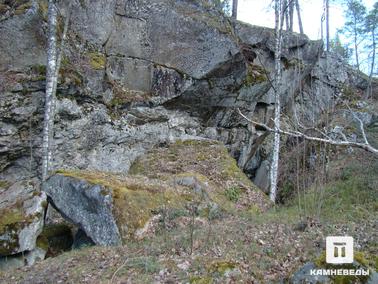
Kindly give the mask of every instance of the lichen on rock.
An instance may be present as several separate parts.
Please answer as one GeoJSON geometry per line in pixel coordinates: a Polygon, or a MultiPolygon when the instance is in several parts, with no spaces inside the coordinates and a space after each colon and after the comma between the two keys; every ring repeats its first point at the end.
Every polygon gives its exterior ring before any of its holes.
{"type": "Polygon", "coordinates": [[[43,215],[46,204],[46,197],[44,193],[36,191],[39,185],[38,180],[31,180],[29,181],[21,181],[16,183],[5,189],[0,190],[0,255],[3,256],[15,254],[26,251],[32,251],[36,246],[36,239],[42,230],[43,224],[43,215]]]}
{"type": "MultiPolygon", "coordinates": [[[[155,226],[151,222],[159,222],[158,214],[174,210],[188,211],[188,215],[194,213],[187,208],[195,208],[195,214],[209,219],[220,215],[220,211],[236,210],[235,203],[229,200],[225,194],[227,185],[238,185],[244,191],[251,191],[258,195],[263,195],[249,180],[241,171],[223,146],[217,142],[205,140],[199,141],[189,140],[187,141],[178,141],[166,147],[156,148],[136,161],[129,175],[92,171],[62,170],[48,180],[44,189],[53,205],[69,220],[80,227],[96,244],[109,245],[119,244],[121,240],[125,240],[129,238],[144,238],[143,234],[155,226]]],[[[263,209],[269,202],[265,199],[260,199],[261,204],[253,205],[263,209]]]]}

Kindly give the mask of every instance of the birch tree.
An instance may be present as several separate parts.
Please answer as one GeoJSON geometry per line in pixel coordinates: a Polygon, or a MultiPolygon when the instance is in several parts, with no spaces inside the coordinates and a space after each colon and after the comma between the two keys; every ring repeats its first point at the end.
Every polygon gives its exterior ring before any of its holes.
{"type": "Polygon", "coordinates": [[[237,19],[237,14],[238,4],[238,0],[233,0],[232,3],[232,18],[237,19]]]}
{"type": "Polygon", "coordinates": [[[53,94],[56,83],[57,78],[56,74],[57,56],[57,9],[53,0],[49,0],[48,5],[48,31],[47,52],[46,85],[45,102],[45,106],[43,128],[42,153],[42,181],[46,180],[48,176],[51,145],[52,118],[53,94]]]}
{"type": "Polygon", "coordinates": [[[43,126],[42,151],[42,183],[47,179],[49,171],[49,165],[51,160],[52,150],[51,151],[52,145],[54,120],[55,104],[55,99],[58,81],[59,71],[63,54],[64,46],[67,34],[68,28],[72,7],[72,1],[69,2],[66,19],[65,20],[59,51],[57,47],[57,8],[54,0],[49,0],[48,5],[48,30],[47,53],[46,83],[45,102],[45,106],[43,126]]]}
{"type": "Polygon", "coordinates": [[[288,2],[291,2],[291,0],[281,0],[283,1],[282,3],[283,9],[282,14],[283,12],[283,20],[286,24],[286,30],[289,31],[289,25],[290,27],[289,18],[289,7],[288,2]]]}
{"type": "Polygon", "coordinates": [[[328,53],[330,50],[330,42],[329,25],[329,0],[325,0],[326,10],[326,20],[325,18],[326,24],[326,49],[328,53]]]}
{"type": "Polygon", "coordinates": [[[288,10],[289,8],[289,31],[292,32],[293,32],[294,20],[294,1],[296,0],[289,0],[289,4],[287,5],[289,5],[288,10]]]}
{"type": "Polygon", "coordinates": [[[270,199],[275,203],[277,192],[278,169],[280,146],[280,131],[279,133],[280,125],[281,103],[280,95],[281,89],[281,59],[282,37],[283,11],[282,0],[275,0],[275,66],[275,77],[274,90],[275,98],[274,121],[274,132],[273,153],[270,174],[270,199]]]}
{"type": "Polygon", "coordinates": [[[300,9],[299,0],[294,0],[295,2],[295,7],[297,14],[298,20],[298,24],[300,32],[300,34],[304,34],[303,26],[301,16],[300,9]]]}
{"type": "Polygon", "coordinates": [[[292,32],[293,32],[293,26],[294,8],[294,1],[296,0],[283,0],[283,4],[282,2],[283,7],[283,11],[282,12],[284,16],[283,20],[286,24],[286,30],[292,32]]]}

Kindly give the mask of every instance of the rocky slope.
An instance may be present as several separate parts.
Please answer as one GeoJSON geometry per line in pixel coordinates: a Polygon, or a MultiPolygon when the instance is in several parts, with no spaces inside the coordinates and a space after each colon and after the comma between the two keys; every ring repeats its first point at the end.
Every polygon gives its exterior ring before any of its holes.
{"type": "MultiPolygon", "coordinates": [[[[160,143],[196,137],[204,137],[224,142],[241,167],[253,178],[269,155],[260,145],[266,136],[260,129],[248,129],[247,123],[236,114],[237,107],[262,122],[268,122],[271,116],[273,98],[271,89],[274,38],[272,30],[231,21],[205,5],[194,1],[103,1],[83,1],[74,9],[61,72],[56,110],[53,165],[54,169],[65,168],[92,169],[102,171],[127,172],[132,162],[151,147],[160,143]]],[[[46,1],[27,1],[19,7],[20,1],[10,1],[14,6],[3,12],[1,24],[0,63],[2,85],[1,98],[1,137],[0,177],[10,183],[37,176],[40,153],[45,64],[46,1]]],[[[330,106],[330,101],[343,93],[348,86],[366,88],[367,81],[354,74],[350,68],[333,56],[324,57],[321,41],[309,41],[307,36],[287,33],[284,37],[282,61],[284,65],[283,80],[287,89],[282,96],[288,112],[295,103],[306,120],[312,121],[330,106]]],[[[65,8],[63,3],[60,8],[64,16],[65,8]]]]}
{"type": "MultiPolygon", "coordinates": [[[[377,250],[377,206],[376,173],[378,169],[378,162],[363,156],[363,151],[349,155],[347,163],[344,158],[334,162],[342,162],[344,167],[342,179],[334,180],[324,188],[324,199],[320,219],[309,218],[307,224],[298,223],[300,216],[297,200],[284,207],[279,207],[257,214],[254,210],[250,213],[244,210],[214,218],[196,216],[194,222],[189,208],[179,213],[171,212],[165,216],[160,216],[160,221],[152,228],[155,232],[146,236],[143,240],[129,239],[123,246],[109,247],[96,246],[67,252],[60,255],[17,270],[0,271],[0,283],[166,283],[316,283],[313,277],[309,277],[308,269],[312,267],[328,268],[324,266],[325,236],[338,235],[346,235],[353,236],[355,241],[355,261],[370,269],[371,277],[370,282],[364,277],[319,277],[323,283],[376,283],[378,267],[376,262],[377,250]]],[[[315,188],[301,198],[302,204],[307,201],[307,216],[314,216],[319,204],[315,201],[319,192],[315,188]]],[[[239,201],[245,200],[244,195],[239,201]]]]}
{"type": "MultiPolygon", "coordinates": [[[[168,147],[178,141],[195,140],[221,141],[240,167],[261,189],[266,190],[269,180],[270,141],[267,132],[249,125],[237,113],[237,108],[256,120],[269,123],[274,108],[272,82],[274,51],[274,35],[273,30],[232,21],[202,1],[182,0],[133,1],[129,0],[82,0],[74,8],[60,73],[56,107],[52,169],[76,174],[73,178],[84,181],[83,173],[96,172],[100,175],[124,175],[141,167],[151,149],[168,147]]],[[[9,200],[14,184],[27,184],[39,176],[41,135],[45,82],[47,1],[42,0],[8,1],[0,6],[0,189],[0,195],[9,200]]],[[[333,54],[324,54],[321,41],[311,41],[304,35],[285,33],[282,58],[285,89],[282,95],[284,113],[291,114],[294,107],[305,124],[313,125],[322,115],[355,90],[363,93],[367,86],[367,79],[354,71],[333,54]]],[[[27,201],[17,200],[16,211],[23,208],[15,219],[0,220],[0,245],[9,231],[16,223],[19,230],[35,222],[28,218],[27,201]]],[[[372,123],[375,117],[369,113],[369,106],[356,104],[367,125],[372,123]]],[[[44,196],[37,187],[38,213],[44,206],[44,196]]],[[[60,23],[67,13],[64,1],[59,1],[60,23]]],[[[228,177],[218,189],[224,191],[233,186],[226,184],[232,180],[228,177]]],[[[85,229],[84,222],[71,216],[64,216],[85,229]]],[[[47,189],[50,199],[59,210],[58,199],[47,189]]],[[[0,212],[9,212],[12,202],[3,206],[0,202],[0,212]]],[[[168,165],[169,174],[186,172],[181,168],[172,170],[168,165]]],[[[20,242],[7,253],[19,253],[20,242]]],[[[196,164],[206,165],[205,160],[197,157],[196,164]]],[[[103,186],[103,181],[99,180],[88,185],[98,184],[103,186]]],[[[142,170],[140,174],[147,175],[151,172],[142,170]]],[[[256,190],[251,183],[246,188],[256,190]]],[[[261,209],[270,206],[262,202],[261,209]]],[[[208,171],[205,178],[212,177],[208,171]]],[[[40,231],[36,227],[33,234],[40,231]]]]}

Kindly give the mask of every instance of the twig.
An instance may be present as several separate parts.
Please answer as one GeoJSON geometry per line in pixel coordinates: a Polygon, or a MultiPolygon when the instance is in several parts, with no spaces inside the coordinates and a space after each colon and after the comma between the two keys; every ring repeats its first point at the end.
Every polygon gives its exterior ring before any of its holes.
{"type": "Polygon", "coordinates": [[[274,133],[278,133],[291,136],[293,137],[297,137],[312,141],[326,143],[337,146],[343,146],[359,148],[365,150],[374,154],[378,157],[378,150],[367,143],[362,143],[350,141],[346,140],[347,141],[337,141],[332,139],[328,139],[310,136],[307,135],[299,131],[291,130],[283,130],[280,128],[275,127],[275,129],[272,128],[265,124],[254,121],[248,118],[238,109],[239,114],[245,119],[249,122],[253,124],[263,128],[267,131],[274,133]]]}
{"type": "Polygon", "coordinates": [[[111,279],[109,283],[113,283],[114,279],[116,275],[126,264],[128,260],[127,258],[126,258],[123,264],[118,267],[117,269],[113,274],[111,279]]]}
{"type": "Polygon", "coordinates": [[[352,111],[348,104],[346,104],[347,107],[350,112],[353,116],[359,123],[360,128],[365,144],[370,145],[367,139],[363,123],[361,119],[355,114],[356,113],[352,111]]]}

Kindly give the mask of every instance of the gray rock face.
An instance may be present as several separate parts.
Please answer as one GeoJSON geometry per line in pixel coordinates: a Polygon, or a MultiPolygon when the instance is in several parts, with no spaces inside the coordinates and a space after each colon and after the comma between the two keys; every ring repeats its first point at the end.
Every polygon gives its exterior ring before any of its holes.
{"type": "MultiPolygon", "coordinates": [[[[330,268],[318,267],[312,262],[308,262],[301,267],[298,271],[296,271],[289,281],[290,284],[314,284],[323,283],[321,284],[335,283],[334,276],[318,275],[311,275],[310,271],[314,269],[325,269],[323,270],[332,269],[345,269],[341,266],[339,267],[335,266],[330,268]]],[[[378,273],[373,270],[374,269],[369,269],[369,276],[364,276],[368,279],[362,279],[361,276],[351,276],[345,277],[354,283],[366,283],[371,284],[375,283],[378,279],[378,273]]],[[[366,270],[367,268],[363,265],[355,261],[352,265],[353,265],[353,269],[362,269],[366,270]]],[[[349,269],[351,268],[346,268],[349,269]]]]}
{"type": "Polygon", "coordinates": [[[40,248],[37,247],[31,251],[28,251],[13,255],[1,257],[0,255],[0,271],[2,270],[6,270],[11,269],[20,268],[26,265],[30,266],[34,264],[38,261],[44,260],[46,255],[46,251],[40,248]]]}
{"type": "MultiPolygon", "coordinates": [[[[268,183],[269,169],[261,162],[270,160],[270,143],[264,143],[268,134],[249,125],[236,113],[238,107],[248,116],[265,123],[269,122],[273,113],[274,93],[268,79],[273,77],[274,55],[274,30],[231,21],[199,1],[183,0],[178,1],[84,0],[74,7],[58,91],[58,99],[55,118],[52,169],[73,168],[126,173],[135,159],[156,145],[183,139],[209,138],[224,142],[238,163],[252,179],[258,179],[261,185],[268,183]]],[[[45,37],[43,31],[46,24],[39,1],[29,1],[32,5],[22,13],[3,19],[0,23],[0,177],[10,183],[39,176],[41,132],[45,81],[45,37]]],[[[356,86],[363,91],[367,81],[354,72],[335,56],[323,53],[321,42],[308,40],[307,36],[285,32],[282,59],[285,88],[282,99],[285,110],[290,113],[295,105],[304,124],[312,122],[333,105],[335,96],[339,96],[348,85],[356,86]]],[[[61,0],[60,9],[64,15],[66,8],[61,0]]]]}
{"type": "Polygon", "coordinates": [[[7,188],[0,188],[0,256],[16,254],[21,252],[34,250],[36,246],[36,240],[42,229],[44,212],[46,204],[46,195],[42,192],[37,193],[36,189],[40,186],[37,180],[31,180],[29,181],[20,181],[7,188]]]}
{"type": "Polygon", "coordinates": [[[37,64],[45,64],[46,60],[45,49],[45,34],[43,28],[43,21],[40,15],[37,1],[31,1],[31,7],[25,10],[25,13],[11,17],[1,22],[0,61],[0,71],[15,70],[19,71],[26,67],[37,64]],[[22,34],[22,37],[15,36],[15,34],[22,34]]]}
{"type": "Polygon", "coordinates": [[[59,175],[54,175],[46,182],[43,189],[46,193],[51,203],[63,216],[83,230],[97,245],[117,245],[121,244],[121,240],[118,228],[112,214],[112,196],[104,187],[97,185],[92,185],[82,180],[66,177],[59,175]]]}
{"type": "Polygon", "coordinates": [[[307,263],[296,272],[293,276],[290,281],[291,284],[313,284],[322,283],[326,284],[328,283],[332,283],[331,279],[327,276],[317,275],[310,275],[310,271],[313,269],[318,269],[316,265],[314,263],[310,262],[308,263],[307,263]]]}

